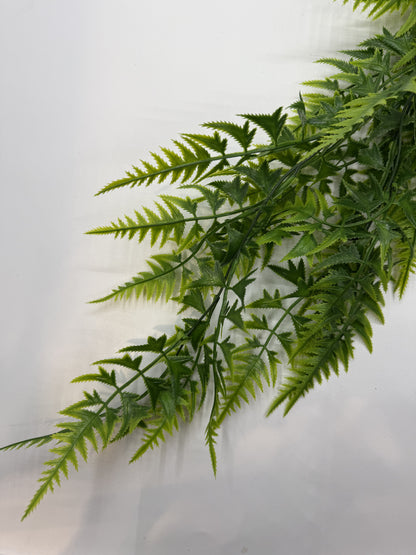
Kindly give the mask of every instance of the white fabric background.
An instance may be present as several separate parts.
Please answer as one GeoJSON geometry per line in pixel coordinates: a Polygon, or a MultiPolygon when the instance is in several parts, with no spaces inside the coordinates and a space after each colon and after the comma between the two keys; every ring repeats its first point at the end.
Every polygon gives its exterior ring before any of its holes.
{"type": "MultiPolygon", "coordinates": [[[[78,399],[80,389],[68,381],[87,370],[91,361],[111,355],[130,340],[166,330],[175,317],[170,307],[140,303],[99,306],[85,304],[143,269],[148,249],[125,241],[85,236],[83,232],[149,202],[162,188],[124,190],[94,199],[96,191],[180,132],[198,132],[199,122],[233,118],[236,113],[268,113],[295,100],[303,80],[325,74],[325,67],[312,65],[313,60],[353,46],[380,28],[346,6],[326,0],[257,0],[213,0],[207,4],[188,0],[142,2],[135,0],[0,0],[1,77],[0,106],[2,212],[1,217],[2,305],[0,331],[1,380],[0,399],[0,445],[50,431],[61,408],[78,399]]],[[[48,448],[3,453],[0,457],[0,555],[92,555],[241,554],[403,555],[414,553],[415,448],[413,425],[415,414],[414,337],[416,288],[414,279],[403,302],[387,300],[386,327],[375,325],[374,352],[372,357],[359,345],[349,372],[316,389],[284,419],[277,413],[265,420],[266,398],[229,420],[220,439],[218,478],[214,480],[203,438],[203,420],[169,439],[166,446],[133,465],[126,464],[138,441],[130,438],[95,456],[53,495],[48,495],[30,518],[20,524],[20,517],[35,488],[48,448]]]]}

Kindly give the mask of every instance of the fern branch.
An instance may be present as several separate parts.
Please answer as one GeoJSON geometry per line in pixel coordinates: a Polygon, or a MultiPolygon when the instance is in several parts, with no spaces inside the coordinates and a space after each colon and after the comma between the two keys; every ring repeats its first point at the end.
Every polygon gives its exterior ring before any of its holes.
{"type": "Polygon", "coordinates": [[[399,291],[399,297],[402,298],[409,280],[410,274],[416,272],[416,228],[413,233],[413,240],[409,243],[405,259],[404,266],[401,270],[399,277],[395,285],[395,289],[399,291]]]}
{"type": "Polygon", "coordinates": [[[299,298],[290,304],[290,306],[284,310],[282,315],[270,331],[258,354],[249,360],[249,364],[245,365],[240,381],[235,385],[230,396],[226,397],[224,404],[221,408],[216,422],[216,426],[219,427],[227,416],[234,410],[242,393],[254,374],[258,375],[258,371],[260,368],[260,375],[264,370],[264,366],[259,367],[259,360],[261,360],[271,340],[275,336],[277,331],[287,317],[292,314],[292,312],[296,306],[303,300],[299,298]]]}
{"type": "Polygon", "coordinates": [[[267,412],[268,416],[285,401],[287,401],[284,410],[284,415],[288,414],[300,397],[304,396],[313,386],[315,381],[321,381],[320,375],[323,371],[326,377],[329,377],[329,372],[326,367],[330,361],[335,367],[336,374],[338,371],[336,354],[334,357],[334,351],[344,337],[349,328],[352,326],[356,316],[356,311],[360,306],[359,299],[357,299],[351,312],[343,325],[334,338],[330,338],[324,337],[321,345],[318,346],[318,353],[314,354],[314,348],[313,346],[310,353],[304,353],[305,360],[298,361],[299,366],[292,367],[291,374],[283,386],[279,395],[272,403],[267,412]]]}
{"type": "Polygon", "coordinates": [[[5,446],[0,447],[0,451],[17,450],[23,447],[27,448],[34,446],[39,447],[48,443],[56,439],[56,435],[60,433],[64,433],[69,430],[61,430],[60,432],[47,434],[40,436],[23,440],[9,444],[5,446]]]}
{"type": "MultiPolygon", "coordinates": [[[[258,202],[251,206],[204,216],[200,215],[187,218],[183,217],[175,219],[154,219],[154,221],[149,221],[145,223],[136,222],[127,216],[125,222],[119,220],[117,224],[113,222],[108,226],[101,226],[86,232],[86,234],[95,235],[103,235],[114,234],[115,237],[128,235],[130,240],[138,233],[140,233],[140,242],[149,231],[153,232],[159,228],[169,228],[165,234],[160,246],[163,246],[169,237],[171,231],[175,231],[178,226],[182,232],[185,224],[191,223],[199,224],[199,222],[216,220],[230,216],[240,215],[248,211],[251,212],[260,204],[258,202]]],[[[153,246],[157,238],[152,238],[151,246],[153,246]]],[[[198,228],[202,231],[202,227],[198,228]]]]}
{"type": "MultiPolygon", "coordinates": [[[[70,462],[77,470],[79,454],[86,461],[89,449],[97,450],[100,437],[103,448],[142,427],[141,443],[131,461],[157,446],[183,420],[189,420],[206,401],[208,385],[213,384],[213,400],[205,434],[214,472],[218,469],[215,448],[219,428],[225,419],[266,384],[276,383],[279,360],[273,345],[278,344],[289,356],[290,369],[267,414],[285,402],[285,415],[302,396],[333,371],[338,374],[340,362],[347,369],[355,337],[360,337],[371,351],[371,326],[365,314],[371,312],[382,322],[383,292],[392,282],[401,297],[411,272],[415,270],[416,226],[416,203],[414,199],[416,84],[414,61],[416,15],[411,12],[397,36],[387,31],[362,43],[359,49],[346,51],[349,61],[332,58],[318,60],[336,68],[337,73],[328,79],[306,83],[324,90],[301,98],[291,106],[295,113],[289,121],[280,107],[272,114],[243,114],[243,124],[223,121],[204,124],[211,134],[183,134],[172,149],[162,148],[125,177],[106,186],[98,194],[123,187],[164,181],[179,182],[179,189],[192,189],[194,198],[164,195],[153,206],[87,233],[142,239],[150,237],[151,246],[175,242],[175,252],[155,255],[147,261],[149,268],[95,302],[138,296],[177,301],[179,314],[187,314],[171,336],[149,337],[145,344],[125,347],[118,356],[97,361],[98,369],[75,378],[73,382],[96,382],[106,393],[84,391],[82,399],[61,412],[70,421],[58,424],[58,432],[6,445],[3,450],[56,442],[50,460],[23,518],[68,474],[70,462]],[[283,295],[273,286],[274,296],[258,284],[264,270],[272,270],[285,288],[283,295]],[[256,132],[266,133],[268,143],[252,147],[256,132]],[[243,150],[229,153],[229,138],[243,150]],[[129,387],[140,382],[142,389],[136,394],[129,387]],[[143,368],[142,352],[152,358],[143,368]],[[290,319],[290,332],[281,327],[290,319]],[[254,296],[246,305],[249,288],[254,296]],[[236,346],[233,337],[245,339],[236,346]]],[[[409,0],[355,0],[354,7],[362,6],[376,16],[386,11],[410,8],[409,0]]]]}
{"type": "Polygon", "coordinates": [[[142,272],[128,282],[116,288],[109,294],[96,300],[90,301],[90,303],[101,303],[112,299],[117,300],[124,298],[129,299],[133,292],[138,299],[143,294],[148,300],[154,297],[155,301],[164,296],[166,301],[171,298],[176,285],[175,274],[189,260],[196,255],[190,254],[188,258],[175,264],[173,263],[179,259],[174,255],[155,255],[152,257],[156,262],[156,264],[148,261],[152,271],[142,272]]]}
{"type": "Polygon", "coordinates": [[[85,446],[84,448],[85,436],[92,428],[93,424],[99,417],[99,413],[91,413],[91,416],[80,426],[73,437],[69,431],[53,437],[60,443],[67,438],[66,447],[58,446],[51,450],[59,455],[57,458],[47,462],[48,469],[43,472],[43,476],[39,479],[41,485],[35,493],[28,505],[23,515],[22,520],[24,520],[35,508],[46,494],[48,490],[53,491],[55,484],[60,485],[60,476],[62,472],[66,477],[68,473],[68,462],[70,462],[77,468],[75,449],[79,449],[86,461],[85,446]]]}
{"type": "MultiPolygon", "coordinates": [[[[192,170],[192,173],[200,167],[211,165],[216,162],[226,162],[230,159],[236,158],[245,159],[252,157],[263,156],[273,153],[284,151],[291,147],[299,144],[299,140],[282,141],[278,146],[267,146],[259,147],[245,151],[227,153],[217,156],[210,156],[200,159],[196,159],[190,162],[170,164],[165,161],[161,168],[151,166],[147,163],[143,162],[149,170],[147,172],[136,168],[136,174],[128,174],[128,177],[114,181],[100,190],[96,195],[98,195],[120,188],[127,186],[131,187],[143,184],[148,185],[154,181],[161,182],[165,180],[169,175],[174,176],[179,174],[185,170],[192,170]]],[[[304,143],[313,142],[317,137],[309,137],[304,139],[304,143]]],[[[207,177],[207,173],[202,173],[197,180],[207,177]]]]}

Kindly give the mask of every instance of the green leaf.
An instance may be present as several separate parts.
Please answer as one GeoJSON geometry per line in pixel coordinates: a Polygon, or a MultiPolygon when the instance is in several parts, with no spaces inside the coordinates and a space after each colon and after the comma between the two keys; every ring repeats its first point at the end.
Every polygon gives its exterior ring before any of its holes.
{"type": "Polygon", "coordinates": [[[334,266],[341,264],[357,264],[361,263],[361,258],[356,248],[353,244],[352,246],[345,248],[340,249],[338,253],[331,255],[325,258],[318,264],[314,265],[313,270],[314,273],[320,272],[322,269],[334,266]]]}
{"type": "Polygon", "coordinates": [[[136,345],[125,347],[119,350],[120,353],[127,352],[147,352],[162,353],[167,340],[166,334],[164,334],[158,338],[156,338],[149,336],[146,344],[136,345]]]}
{"type": "Polygon", "coordinates": [[[281,261],[291,260],[291,259],[307,255],[314,251],[317,245],[317,242],[312,234],[303,235],[298,242],[281,261]]]}
{"type": "Polygon", "coordinates": [[[192,146],[196,143],[199,143],[211,150],[218,152],[221,154],[225,154],[227,143],[227,139],[221,137],[217,131],[212,135],[190,134],[181,134],[192,146]]]}
{"type": "Polygon", "coordinates": [[[214,181],[210,182],[210,186],[218,188],[221,192],[226,194],[232,202],[236,202],[239,206],[243,206],[243,204],[247,196],[249,185],[248,187],[248,183],[241,184],[241,179],[238,174],[232,181],[214,181]]]}
{"type": "Polygon", "coordinates": [[[335,67],[343,72],[348,73],[353,72],[357,72],[357,69],[349,62],[344,60],[333,58],[321,58],[316,61],[316,63],[321,63],[330,65],[335,67]]]}
{"type": "Polygon", "coordinates": [[[242,147],[246,151],[249,147],[252,141],[256,131],[255,129],[250,129],[248,120],[244,125],[240,126],[234,123],[226,122],[215,122],[207,123],[203,124],[205,127],[224,132],[236,140],[242,147]]]}
{"type": "Polygon", "coordinates": [[[258,270],[254,269],[254,270],[250,271],[247,275],[232,286],[231,288],[233,291],[239,298],[242,304],[244,305],[246,291],[250,284],[254,282],[255,278],[250,277],[258,270]]]}
{"type": "Polygon", "coordinates": [[[121,366],[135,371],[139,370],[141,364],[142,358],[141,356],[134,358],[132,358],[127,354],[122,357],[117,357],[106,359],[104,359],[94,362],[94,364],[99,365],[105,364],[121,366]]]}
{"type": "Polygon", "coordinates": [[[208,327],[208,323],[207,322],[189,318],[184,318],[183,320],[192,330],[190,336],[192,347],[196,350],[203,338],[208,327]]]}
{"type": "Polygon", "coordinates": [[[237,328],[239,328],[244,331],[245,329],[244,322],[242,318],[242,308],[237,309],[237,300],[232,307],[226,313],[226,318],[232,322],[237,328]]]}
{"type": "Polygon", "coordinates": [[[373,144],[368,148],[364,150],[360,150],[358,156],[358,160],[359,162],[368,166],[379,170],[383,170],[385,166],[382,155],[377,144],[373,144]]]}
{"type": "Polygon", "coordinates": [[[229,379],[229,384],[227,387],[227,394],[221,407],[219,413],[216,423],[219,426],[227,415],[234,411],[241,406],[241,400],[248,402],[248,392],[254,399],[255,395],[254,384],[262,389],[262,381],[267,374],[267,369],[263,360],[259,357],[255,355],[241,356],[242,362],[237,365],[236,370],[229,379]]]}
{"type": "Polygon", "coordinates": [[[399,37],[403,35],[409,31],[412,27],[416,25],[416,12],[413,8],[404,24],[401,27],[397,33],[398,38],[399,37]]]}
{"type": "Polygon", "coordinates": [[[279,276],[293,284],[297,285],[299,278],[305,280],[305,262],[301,258],[297,266],[289,259],[288,265],[288,269],[278,265],[271,264],[267,267],[279,276]]]}
{"type": "Polygon", "coordinates": [[[282,297],[281,297],[278,289],[275,290],[273,297],[270,294],[265,288],[263,291],[263,297],[258,299],[250,304],[247,308],[272,309],[278,309],[282,308],[282,297]]]}
{"type": "Polygon", "coordinates": [[[256,237],[256,242],[261,245],[272,242],[281,245],[283,240],[293,235],[285,229],[280,228],[276,228],[267,232],[263,235],[257,238],[256,237]]]}
{"type": "Polygon", "coordinates": [[[188,293],[182,298],[182,303],[187,306],[193,308],[202,313],[206,312],[205,311],[205,306],[203,297],[201,291],[198,289],[190,289],[188,293]]]}
{"type": "Polygon", "coordinates": [[[90,302],[95,303],[99,303],[111,300],[129,299],[134,294],[137,299],[143,295],[149,300],[152,299],[157,300],[164,297],[167,302],[172,296],[174,292],[176,284],[176,278],[175,273],[183,266],[180,256],[173,254],[161,254],[157,255],[153,255],[147,262],[152,271],[145,271],[140,273],[129,281],[115,288],[112,292],[105,296],[90,302]]]}
{"type": "Polygon", "coordinates": [[[199,279],[195,280],[189,284],[189,288],[202,287],[220,287],[224,285],[224,276],[220,266],[218,262],[216,262],[213,268],[211,265],[205,263],[201,263],[200,266],[201,277],[199,279]]]}
{"type": "Polygon", "coordinates": [[[272,144],[277,145],[277,141],[281,133],[287,117],[286,114],[282,114],[282,108],[278,108],[274,113],[270,115],[260,114],[242,114],[241,116],[255,124],[264,130],[270,138],[272,142],[272,144]]]}
{"type": "Polygon", "coordinates": [[[131,463],[134,462],[140,458],[149,450],[159,446],[159,443],[164,441],[164,432],[167,431],[169,420],[165,413],[164,415],[155,419],[151,426],[148,427],[142,441],[140,448],[134,453],[129,462],[131,463]]]}
{"type": "Polygon", "coordinates": [[[384,264],[386,260],[388,252],[390,251],[392,244],[394,240],[400,237],[399,233],[398,233],[392,229],[390,224],[385,221],[377,220],[373,223],[375,223],[376,233],[378,237],[380,245],[380,251],[381,263],[384,264]]]}

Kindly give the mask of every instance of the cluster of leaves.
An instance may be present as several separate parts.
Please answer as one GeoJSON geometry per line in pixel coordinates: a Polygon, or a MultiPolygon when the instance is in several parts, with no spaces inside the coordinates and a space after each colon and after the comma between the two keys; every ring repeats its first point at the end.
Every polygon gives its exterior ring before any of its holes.
{"type": "Polygon", "coordinates": [[[416,24],[416,17],[415,4],[414,0],[344,0],[344,5],[349,1],[353,1],[353,5],[354,11],[359,6],[363,10],[368,10],[370,16],[376,19],[389,12],[397,11],[404,16],[408,11],[405,21],[398,32],[398,36],[403,34],[416,24]]]}
{"type": "MultiPolygon", "coordinates": [[[[62,411],[64,418],[55,433],[9,445],[3,449],[54,443],[39,486],[23,517],[27,516],[69,469],[69,462],[77,469],[79,456],[87,460],[88,444],[96,450],[139,430],[140,442],[132,462],[155,447],[183,421],[190,421],[202,405],[210,408],[204,437],[216,472],[215,444],[222,421],[267,384],[278,389],[268,414],[283,404],[285,414],[317,383],[349,365],[355,338],[360,338],[371,352],[371,317],[383,322],[383,295],[390,283],[401,297],[416,263],[416,200],[415,196],[416,76],[414,61],[416,38],[414,25],[397,34],[384,33],[362,43],[358,49],[344,52],[343,58],[318,60],[335,67],[338,72],[326,80],[306,83],[320,91],[306,95],[293,104],[290,120],[280,107],[272,114],[244,114],[240,123],[218,122],[204,124],[206,134],[184,134],[171,148],[152,154],[153,162],[143,161],[124,178],[108,184],[99,193],[169,180],[181,190],[176,196],[163,194],[151,210],[147,207],[88,233],[142,241],[149,236],[151,244],[168,250],[149,259],[149,267],[95,302],[143,296],[149,300],[163,298],[175,300],[181,320],[170,336],[151,337],[143,344],[124,347],[116,357],[95,362],[96,370],[72,381],[92,383],[96,388],[85,392],[83,399],[62,411]],[[285,377],[278,379],[282,359],[286,368],[285,377]]],[[[382,12],[382,2],[363,2],[377,14],[382,12]]],[[[383,10],[392,8],[392,2],[384,2],[383,10]]],[[[410,2],[395,2],[404,8],[410,2]]]]}

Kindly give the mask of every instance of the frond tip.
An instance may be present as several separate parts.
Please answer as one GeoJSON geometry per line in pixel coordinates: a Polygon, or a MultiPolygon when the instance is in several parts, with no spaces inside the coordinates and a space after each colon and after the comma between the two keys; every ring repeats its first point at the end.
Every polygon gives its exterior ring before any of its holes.
{"type": "Polygon", "coordinates": [[[173,254],[160,254],[152,256],[147,262],[151,269],[150,271],[143,271],[126,283],[115,288],[112,292],[105,296],[95,300],[91,303],[99,303],[111,300],[129,299],[133,294],[137,299],[142,295],[148,300],[152,299],[157,300],[164,297],[167,302],[172,297],[176,286],[176,272],[182,268],[183,264],[180,256],[173,254]]]}
{"type": "MultiPolygon", "coordinates": [[[[39,447],[51,442],[54,438],[54,434],[47,434],[45,435],[36,437],[28,439],[15,442],[2,447],[0,447],[0,451],[18,450],[24,447],[26,448],[35,446],[39,447]]],[[[61,431],[57,433],[62,433],[61,431]]]]}

